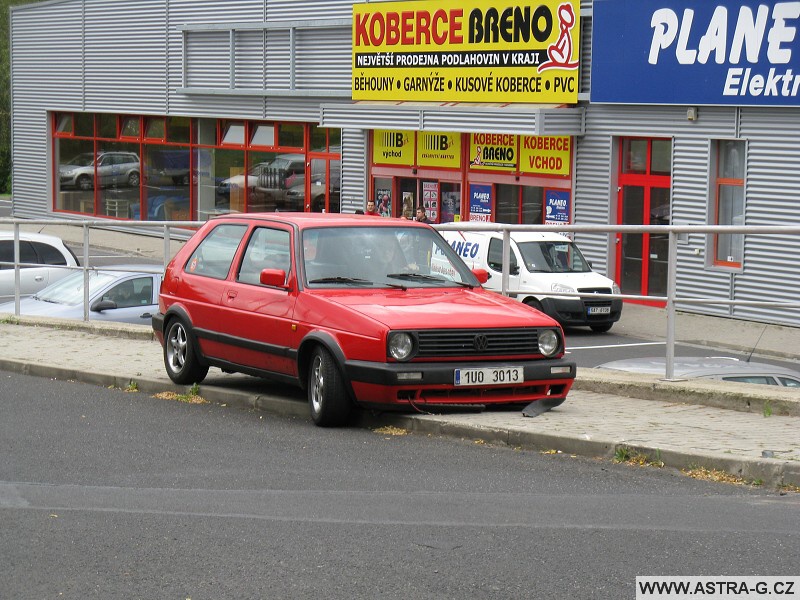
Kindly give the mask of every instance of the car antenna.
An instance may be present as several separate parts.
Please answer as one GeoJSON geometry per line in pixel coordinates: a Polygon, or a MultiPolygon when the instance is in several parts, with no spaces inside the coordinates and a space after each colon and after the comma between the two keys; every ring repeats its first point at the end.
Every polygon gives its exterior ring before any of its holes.
{"type": "Polygon", "coordinates": [[[756,348],[760,340],[767,328],[767,324],[765,324],[764,328],[759,336],[759,337],[755,344],[751,350],[745,362],[749,363],[756,348]]]}

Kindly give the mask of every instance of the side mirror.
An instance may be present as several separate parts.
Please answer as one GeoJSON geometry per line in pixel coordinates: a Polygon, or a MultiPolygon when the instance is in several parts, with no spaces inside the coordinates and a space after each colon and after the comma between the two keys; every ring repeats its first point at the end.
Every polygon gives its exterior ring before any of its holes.
{"type": "Polygon", "coordinates": [[[263,269],[260,274],[259,281],[263,285],[285,289],[289,290],[289,287],[286,283],[287,272],[282,269],[263,269]]]}
{"type": "Polygon", "coordinates": [[[102,312],[106,310],[118,309],[117,303],[112,300],[106,299],[100,299],[94,303],[90,306],[90,310],[94,312],[102,312]]]}
{"type": "Polygon", "coordinates": [[[483,269],[472,269],[472,273],[475,275],[479,282],[479,283],[483,284],[487,282],[489,278],[489,274],[487,270],[483,269]]]}

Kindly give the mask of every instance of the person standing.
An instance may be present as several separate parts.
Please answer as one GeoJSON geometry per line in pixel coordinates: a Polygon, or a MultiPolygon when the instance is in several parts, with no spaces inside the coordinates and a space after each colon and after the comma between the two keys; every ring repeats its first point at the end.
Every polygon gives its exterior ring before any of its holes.
{"type": "Polygon", "coordinates": [[[367,202],[365,215],[374,216],[381,216],[379,212],[376,209],[376,204],[374,200],[368,200],[367,202]]]}
{"type": "Polygon", "coordinates": [[[416,221],[424,223],[431,223],[427,216],[426,212],[424,208],[420,206],[416,210],[416,221]]]}

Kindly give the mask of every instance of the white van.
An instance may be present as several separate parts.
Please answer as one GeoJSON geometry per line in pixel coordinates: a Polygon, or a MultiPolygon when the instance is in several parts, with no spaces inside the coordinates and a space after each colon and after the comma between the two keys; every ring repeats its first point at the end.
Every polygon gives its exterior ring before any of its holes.
{"type": "MultiPolygon", "coordinates": [[[[620,288],[610,279],[593,271],[575,244],[563,234],[545,232],[512,232],[508,292],[510,296],[548,314],[565,326],[588,326],[595,332],[607,332],[621,316],[622,299],[552,296],[550,292],[592,294],[620,294],[620,288]]],[[[490,277],[484,287],[497,292],[502,292],[502,258],[503,236],[501,232],[439,231],[451,246],[470,267],[488,270],[490,277]]]]}

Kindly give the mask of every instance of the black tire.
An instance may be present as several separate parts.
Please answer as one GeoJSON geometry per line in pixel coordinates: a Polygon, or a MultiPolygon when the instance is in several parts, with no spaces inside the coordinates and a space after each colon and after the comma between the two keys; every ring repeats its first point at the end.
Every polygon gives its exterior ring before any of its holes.
{"type": "Polygon", "coordinates": [[[324,347],[318,346],[313,351],[309,365],[307,387],[308,398],[311,416],[315,424],[322,427],[334,427],[343,425],[348,421],[352,406],[347,394],[342,376],[331,353],[324,347]]]}
{"type": "Polygon", "coordinates": [[[523,302],[527,305],[541,312],[544,312],[543,309],[542,305],[537,299],[533,298],[528,298],[523,302]]]}
{"type": "Polygon", "coordinates": [[[128,179],[128,185],[131,187],[139,187],[140,183],[140,178],[139,173],[134,171],[129,174],[128,179]]]}
{"type": "Polygon", "coordinates": [[[611,329],[613,324],[609,323],[604,324],[590,325],[591,331],[598,333],[606,333],[611,329]]]}
{"type": "Polygon", "coordinates": [[[80,190],[87,191],[92,190],[93,186],[91,177],[87,175],[83,175],[78,178],[77,182],[77,186],[80,190]]]}
{"type": "Polygon", "coordinates": [[[169,321],[164,339],[164,364],[169,377],[175,383],[185,385],[202,382],[208,372],[208,367],[201,364],[198,359],[198,355],[188,328],[182,319],[178,318],[169,321]]]}

